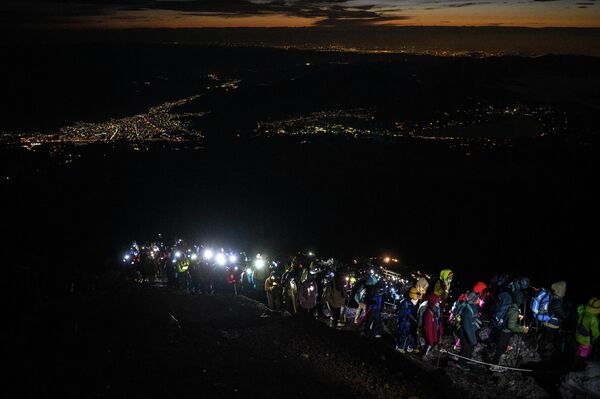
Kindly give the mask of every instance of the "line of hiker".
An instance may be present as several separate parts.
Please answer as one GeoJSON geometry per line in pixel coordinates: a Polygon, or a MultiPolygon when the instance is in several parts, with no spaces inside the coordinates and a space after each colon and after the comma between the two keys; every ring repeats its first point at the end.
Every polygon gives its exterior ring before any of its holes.
{"type": "Polygon", "coordinates": [[[286,258],[273,259],[260,254],[249,256],[242,252],[185,244],[181,239],[168,247],[158,240],[141,246],[134,242],[123,257],[123,266],[137,282],[166,281],[169,288],[189,294],[240,293],[259,299],[264,292],[268,307],[274,311],[286,311],[303,316],[327,320],[332,328],[359,331],[362,336],[371,338],[394,337],[396,351],[429,360],[448,352],[456,354],[456,366],[467,371],[473,358],[488,364],[493,372],[504,372],[508,357],[512,366],[518,366],[521,359],[514,357],[519,343],[526,341],[540,359],[566,358],[572,351],[575,367],[582,367],[584,360],[597,356],[599,329],[600,299],[593,297],[573,310],[565,300],[568,284],[564,281],[555,282],[548,289],[532,287],[527,277],[510,278],[498,273],[487,282],[479,281],[456,298],[453,292],[455,286],[453,269],[445,268],[433,277],[419,271],[394,272],[395,258],[367,258],[346,263],[332,259],[322,260],[309,252],[286,258]]]}
{"type": "MultiPolygon", "coordinates": [[[[319,317],[317,306],[320,299],[329,311],[331,327],[346,329],[348,320],[364,337],[381,338],[386,330],[394,336],[397,351],[402,353],[421,354],[424,359],[431,359],[440,354],[440,349],[450,347],[458,356],[455,365],[467,371],[475,349],[479,345],[486,344],[489,355],[478,360],[490,364],[489,369],[494,372],[506,371],[505,353],[514,352],[516,335],[526,339],[542,361],[566,355],[565,341],[570,337],[577,345],[575,364],[592,357],[594,345],[598,342],[598,315],[600,311],[600,299],[595,297],[579,307],[574,326],[567,326],[571,321],[570,309],[565,301],[566,281],[560,281],[551,285],[550,289],[531,287],[528,277],[512,278],[502,275],[495,276],[487,283],[480,281],[450,304],[452,282],[455,275],[451,269],[442,270],[431,287],[427,278],[421,276],[409,281],[402,281],[401,287],[390,297],[390,282],[372,270],[351,284],[343,273],[333,273],[325,280],[321,298],[315,281],[319,272],[311,267],[303,270],[296,280],[287,279],[287,284],[294,288],[294,295],[286,295],[286,279],[271,276],[279,282],[278,303],[285,303],[297,299],[299,311],[319,317]],[[394,324],[390,322],[390,313],[396,319],[394,324]]],[[[275,295],[270,288],[266,287],[268,296],[275,295]]]]}

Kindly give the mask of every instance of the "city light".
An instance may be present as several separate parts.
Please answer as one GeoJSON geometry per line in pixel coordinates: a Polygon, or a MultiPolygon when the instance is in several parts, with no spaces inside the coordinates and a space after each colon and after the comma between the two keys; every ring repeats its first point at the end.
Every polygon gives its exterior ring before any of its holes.
{"type": "Polygon", "coordinates": [[[196,255],[198,254],[193,253],[191,256],[191,260],[196,260],[198,256],[196,255]]]}
{"type": "Polygon", "coordinates": [[[177,258],[181,257],[181,253],[180,251],[176,251],[175,254],[175,258],[177,258]]]}
{"type": "Polygon", "coordinates": [[[213,255],[213,251],[211,249],[207,249],[203,252],[203,256],[205,260],[209,260],[212,259],[213,255]]]}
{"type": "Polygon", "coordinates": [[[229,260],[230,263],[234,263],[237,262],[237,256],[235,255],[230,255],[229,260]]]}
{"type": "Polygon", "coordinates": [[[263,259],[259,258],[255,260],[254,265],[257,269],[260,269],[264,267],[265,265],[265,261],[263,259]]]}

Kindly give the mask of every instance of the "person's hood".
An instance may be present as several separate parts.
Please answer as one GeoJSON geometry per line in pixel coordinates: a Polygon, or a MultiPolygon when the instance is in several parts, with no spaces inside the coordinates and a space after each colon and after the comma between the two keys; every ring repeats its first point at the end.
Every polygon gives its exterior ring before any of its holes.
{"type": "Polygon", "coordinates": [[[451,269],[442,269],[440,273],[440,279],[444,281],[447,281],[451,273],[452,275],[453,273],[451,269]]]}
{"type": "Polygon", "coordinates": [[[561,297],[562,298],[565,296],[566,292],[566,282],[564,281],[559,281],[552,284],[551,287],[552,292],[557,296],[561,297]]]}
{"type": "Polygon", "coordinates": [[[478,299],[479,299],[479,294],[475,292],[469,292],[466,299],[469,304],[476,304],[478,299]]]}
{"type": "Polygon", "coordinates": [[[426,278],[422,277],[418,278],[415,285],[418,288],[416,289],[426,290],[426,289],[429,285],[429,284],[426,278]]]}
{"type": "Polygon", "coordinates": [[[595,297],[594,297],[589,300],[587,305],[585,307],[585,312],[593,314],[600,314],[600,299],[595,297]]]}
{"type": "Polygon", "coordinates": [[[483,282],[477,282],[474,286],[472,291],[478,294],[481,295],[486,288],[487,290],[487,285],[483,282]]]}
{"type": "Polygon", "coordinates": [[[433,294],[429,297],[428,302],[428,307],[433,310],[435,308],[436,304],[440,303],[441,299],[437,295],[433,294]]]}
{"type": "Polygon", "coordinates": [[[413,287],[412,288],[411,287],[407,293],[407,297],[410,299],[418,299],[418,292],[417,288],[413,287]]]}

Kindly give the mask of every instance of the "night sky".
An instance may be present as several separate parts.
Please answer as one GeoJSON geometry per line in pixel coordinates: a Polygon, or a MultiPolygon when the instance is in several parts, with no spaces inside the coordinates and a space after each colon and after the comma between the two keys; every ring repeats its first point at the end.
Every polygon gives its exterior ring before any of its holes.
{"type": "Polygon", "coordinates": [[[533,27],[600,27],[600,4],[595,0],[452,0],[448,1],[420,0],[236,0],[55,0],[29,1],[3,0],[0,5],[0,23],[5,27],[50,28],[95,28],[106,29],[135,28],[188,28],[221,27],[344,27],[389,25],[410,26],[510,26],[533,27]]]}

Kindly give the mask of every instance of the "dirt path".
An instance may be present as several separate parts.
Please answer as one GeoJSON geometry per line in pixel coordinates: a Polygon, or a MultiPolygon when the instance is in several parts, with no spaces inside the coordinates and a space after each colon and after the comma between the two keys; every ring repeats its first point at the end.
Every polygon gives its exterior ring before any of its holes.
{"type": "MultiPolygon", "coordinates": [[[[19,353],[17,367],[20,388],[45,397],[50,393],[57,393],[64,397],[238,397],[359,397],[363,398],[456,397],[465,395],[443,370],[433,370],[421,367],[396,352],[385,341],[362,338],[353,331],[338,331],[311,320],[265,312],[264,305],[242,296],[188,296],[170,293],[158,287],[127,286],[120,289],[95,293],[72,301],[47,305],[31,312],[19,321],[24,333],[14,337],[14,348],[19,353]]],[[[486,393],[494,393],[493,385],[486,393]]]]}

